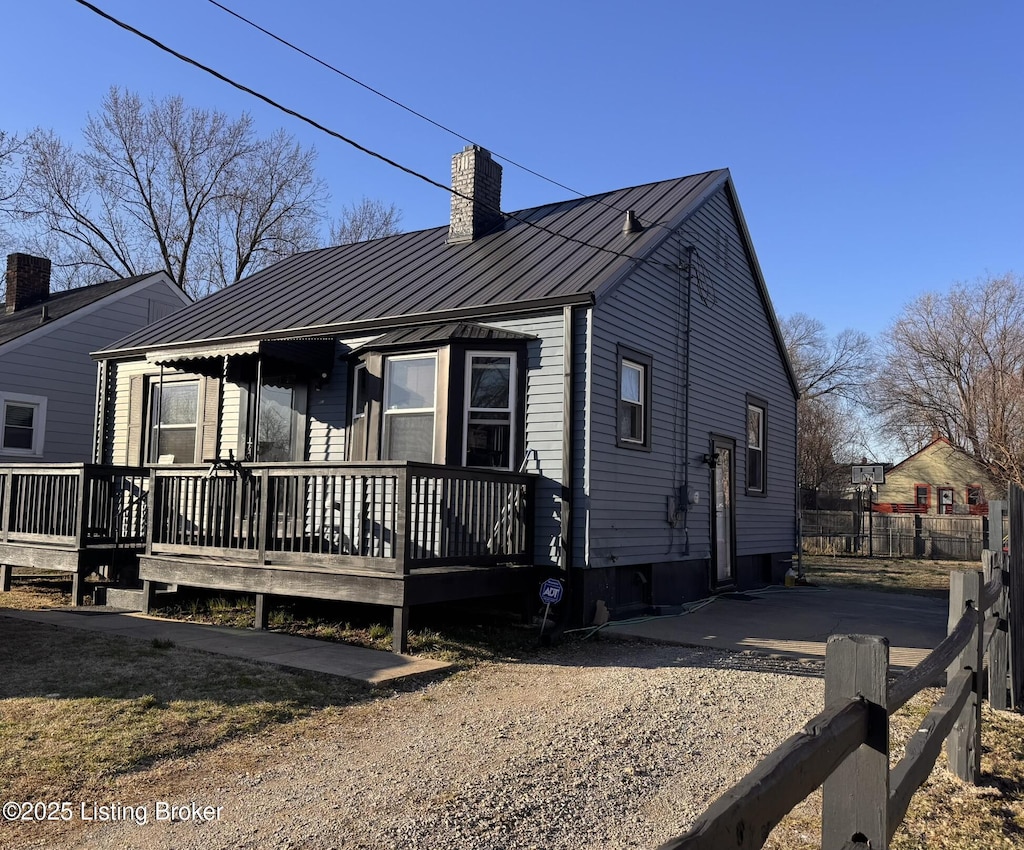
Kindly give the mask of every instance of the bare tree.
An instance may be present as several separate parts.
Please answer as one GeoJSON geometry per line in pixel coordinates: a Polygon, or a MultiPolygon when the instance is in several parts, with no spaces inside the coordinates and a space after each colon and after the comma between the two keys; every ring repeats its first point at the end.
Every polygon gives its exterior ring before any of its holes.
{"type": "Polygon", "coordinates": [[[886,421],[910,451],[918,448],[937,432],[984,464],[999,479],[1024,484],[1024,280],[1014,273],[954,284],[947,294],[927,293],[906,306],[884,337],[885,359],[878,386],[886,421]]]}
{"type": "Polygon", "coordinates": [[[862,332],[847,328],[831,338],[827,333],[823,322],[799,312],[779,322],[800,393],[797,409],[798,475],[801,489],[815,492],[836,492],[845,481],[849,463],[865,450],[863,419],[869,410],[864,403],[864,386],[871,381],[874,367],[872,339],[862,332]]]}
{"type": "Polygon", "coordinates": [[[797,313],[780,321],[785,344],[796,375],[801,396],[811,398],[830,396],[862,401],[862,389],[870,379],[873,366],[873,343],[869,336],[859,331],[847,328],[831,338],[827,335],[823,322],[801,313],[797,313]]]}
{"type": "Polygon", "coordinates": [[[381,201],[364,196],[358,204],[344,205],[340,217],[330,225],[329,241],[330,245],[344,245],[394,235],[400,232],[398,227],[403,213],[393,204],[386,205],[381,201]]]}
{"type": "Polygon", "coordinates": [[[294,251],[315,246],[326,191],[314,172],[315,150],[304,149],[281,131],[266,139],[258,139],[248,114],[233,120],[221,112],[189,108],[179,96],[144,104],[137,95],[114,87],[107,95],[98,114],[90,116],[84,132],[85,150],[77,151],[52,133],[40,132],[33,137],[26,155],[27,195],[22,210],[37,215],[55,248],[55,274],[63,273],[68,283],[85,283],[112,276],[128,276],[163,269],[187,292],[199,297],[294,251]]]}
{"type": "Polygon", "coordinates": [[[25,139],[0,129],[0,246],[6,249],[10,242],[10,237],[5,228],[6,224],[18,218],[18,199],[21,192],[23,180],[19,170],[20,159],[26,144],[25,139]]]}

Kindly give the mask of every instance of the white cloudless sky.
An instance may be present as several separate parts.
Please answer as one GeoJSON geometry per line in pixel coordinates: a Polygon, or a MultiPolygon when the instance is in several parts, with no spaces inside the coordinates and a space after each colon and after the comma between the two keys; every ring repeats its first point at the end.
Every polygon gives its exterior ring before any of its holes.
{"type": "MultiPolygon", "coordinates": [[[[1024,269],[1024,64],[1021,60],[1024,5],[1012,0],[967,4],[950,0],[841,3],[783,0],[535,2],[483,3],[222,0],[229,7],[314,55],[486,147],[585,194],[729,167],[777,313],[804,312],[822,320],[832,333],[847,327],[878,333],[917,295],[963,280],[1024,269]]],[[[351,148],[189,66],[105,20],[74,0],[6,3],[0,67],[0,129],[20,133],[42,125],[78,145],[82,126],[113,84],[149,97],[181,94],[189,105],[252,114],[261,135],[282,127],[318,152],[318,171],[329,185],[335,210],[366,196],[397,204],[407,230],[443,225],[449,215],[449,195],[351,148]]],[[[451,157],[464,143],[276,43],[205,0],[93,0],[96,6],[239,82],[447,186],[451,157]]],[[[572,197],[567,191],[505,164],[502,207],[509,211],[572,197]]]]}

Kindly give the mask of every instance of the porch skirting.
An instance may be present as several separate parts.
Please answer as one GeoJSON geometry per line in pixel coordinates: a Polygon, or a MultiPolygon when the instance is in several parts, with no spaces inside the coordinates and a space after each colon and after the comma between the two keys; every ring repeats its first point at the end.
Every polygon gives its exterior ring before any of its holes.
{"type": "Polygon", "coordinates": [[[121,584],[133,583],[138,551],[112,546],[94,546],[87,548],[70,548],[24,543],[0,543],[0,590],[9,591],[13,567],[17,567],[35,570],[50,570],[72,574],[72,606],[82,605],[86,590],[85,578],[94,572],[98,573],[107,581],[116,581],[121,584]]]}
{"type": "Polygon", "coordinates": [[[158,583],[252,593],[257,595],[257,609],[262,611],[264,596],[302,597],[387,606],[394,610],[394,646],[396,653],[407,650],[409,606],[474,598],[536,592],[536,569],[532,565],[427,567],[405,574],[357,569],[329,570],[293,565],[263,565],[211,558],[168,555],[141,555],[138,575],[144,582],[146,605],[151,601],[153,585],[158,583]]]}

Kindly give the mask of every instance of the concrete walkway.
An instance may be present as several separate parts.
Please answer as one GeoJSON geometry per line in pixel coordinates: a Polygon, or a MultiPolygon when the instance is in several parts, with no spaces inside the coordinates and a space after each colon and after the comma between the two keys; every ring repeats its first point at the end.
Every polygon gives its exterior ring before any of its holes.
{"type": "Polygon", "coordinates": [[[762,591],[721,595],[704,604],[695,602],[689,613],[630,622],[611,623],[603,628],[602,634],[737,651],[745,651],[782,657],[824,660],[827,638],[834,634],[865,634],[886,636],[890,642],[890,665],[903,668],[916,666],[946,635],[948,602],[937,598],[836,588],[797,587],[793,588],[771,587],[762,591]]]}
{"type": "Polygon", "coordinates": [[[297,670],[316,672],[351,679],[370,684],[380,684],[397,679],[449,668],[447,663],[347,645],[271,632],[200,624],[160,618],[98,606],[85,606],[77,608],[30,610],[0,608],[0,616],[137,639],[149,642],[153,640],[172,641],[174,645],[256,661],[297,670]]]}
{"type": "MultiPolygon", "coordinates": [[[[601,634],[799,659],[824,660],[827,638],[834,634],[874,634],[890,638],[890,665],[905,668],[915,666],[946,636],[947,604],[943,599],[835,588],[771,587],[762,591],[728,594],[693,604],[686,614],[607,624],[601,634]]],[[[139,639],[172,641],[176,645],[374,684],[448,668],[448,663],[271,632],[208,625],[158,618],[112,608],[89,607],[33,610],[0,608],[0,616],[139,639]]]]}

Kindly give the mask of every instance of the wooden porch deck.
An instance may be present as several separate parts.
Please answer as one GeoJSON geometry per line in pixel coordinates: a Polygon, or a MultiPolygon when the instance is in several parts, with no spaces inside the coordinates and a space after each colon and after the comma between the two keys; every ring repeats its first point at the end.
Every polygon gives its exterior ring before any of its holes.
{"type": "Polygon", "coordinates": [[[139,468],[88,464],[0,464],[0,590],[9,591],[13,567],[55,570],[72,574],[72,603],[81,605],[84,589],[83,578],[94,570],[106,571],[108,578],[133,579],[138,555],[145,548],[148,471],[139,468]]]}
{"type": "Polygon", "coordinates": [[[149,491],[150,530],[145,553],[140,557],[140,574],[149,601],[155,582],[255,593],[258,625],[265,624],[265,598],[270,595],[308,597],[390,606],[393,610],[395,651],[406,651],[409,606],[528,591],[533,582],[533,534],[534,476],[406,462],[383,462],[359,464],[223,464],[217,467],[153,467],[149,491]]]}
{"type": "Polygon", "coordinates": [[[157,583],[256,593],[259,625],[268,595],[312,597],[393,607],[395,651],[406,650],[409,608],[413,605],[527,591],[533,581],[534,475],[413,463],[318,464],[302,463],[241,464],[233,461],[201,466],[158,466],[146,469],[85,464],[20,464],[0,467],[0,585],[9,590],[12,567],[46,568],[72,573],[74,604],[81,604],[84,577],[93,569],[103,568],[142,580],[147,606],[157,583]]]}

